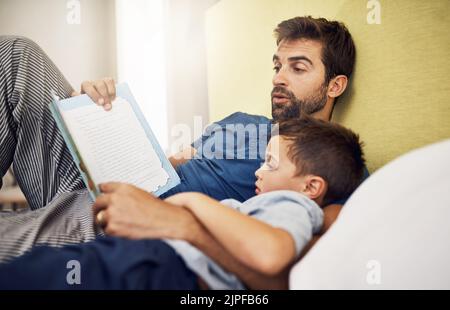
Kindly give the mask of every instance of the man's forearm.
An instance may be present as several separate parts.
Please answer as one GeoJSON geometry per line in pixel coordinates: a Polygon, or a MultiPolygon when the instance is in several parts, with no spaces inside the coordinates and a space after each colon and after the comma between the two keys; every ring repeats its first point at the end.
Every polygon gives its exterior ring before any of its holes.
{"type": "Polygon", "coordinates": [[[221,266],[226,270],[234,274],[250,289],[288,289],[288,277],[290,268],[286,268],[283,272],[275,276],[266,276],[253,270],[242,264],[215,240],[211,234],[198,222],[197,232],[190,236],[193,238],[189,241],[205,254],[221,266]]]}
{"type": "Polygon", "coordinates": [[[192,147],[188,147],[180,152],[169,157],[169,160],[172,166],[175,168],[179,165],[186,163],[188,161],[194,157],[197,151],[193,148],[192,147]]]}

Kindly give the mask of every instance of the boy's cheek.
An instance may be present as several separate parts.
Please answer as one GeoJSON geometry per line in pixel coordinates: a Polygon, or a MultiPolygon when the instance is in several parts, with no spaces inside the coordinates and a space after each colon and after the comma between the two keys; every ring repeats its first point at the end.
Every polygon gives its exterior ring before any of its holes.
{"type": "Polygon", "coordinates": [[[260,183],[259,188],[261,193],[264,193],[269,192],[273,190],[273,186],[275,186],[269,182],[271,181],[266,180],[265,181],[260,183]]]}

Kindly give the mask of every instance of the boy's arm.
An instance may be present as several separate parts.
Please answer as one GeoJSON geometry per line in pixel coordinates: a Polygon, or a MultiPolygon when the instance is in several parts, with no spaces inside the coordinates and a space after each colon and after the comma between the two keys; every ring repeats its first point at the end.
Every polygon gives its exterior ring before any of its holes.
{"type": "Polygon", "coordinates": [[[294,241],[288,232],[278,228],[275,228],[265,223],[221,204],[217,201],[202,194],[196,193],[181,193],[168,198],[166,201],[188,208],[198,219],[218,242],[230,253],[242,263],[258,272],[268,275],[276,275],[282,272],[295,258],[295,246],[294,241]]]}
{"type": "Polygon", "coordinates": [[[229,253],[210,233],[202,224],[197,221],[197,224],[187,232],[185,240],[187,241],[197,248],[223,268],[229,272],[234,274],[245,284],[248,289],[257,290],[288,290],[290,266],[278,274],[269,276],[258,272],[241,263],[238,259],[229,253]]]}
{"type": "Polygon", "coordinates": [[[289,281],[289,272],[293,264],[297,262],[306,255],[306,254],[320,238],[331,226],[335,221],[342,209],[342,205],[335,204],[324,207],[324,221],[322,229],[318,235],[314,235],[308,244],[302,251],[299,260],[290,265],[278,275],[272,276],[267,276],[257,272],[245,266],[223,248],[200,223],[193,229],[189,229],[186,237],[192,245],[196,246],[200,250],[228,271],[235,274],[250,289],[257,290],[288,289],[289,281]],[[198,233],[192,234],[193,230],[198,231],[198,233]]]}
{"type": "Polygon", "coordinates": [[[115,183],[100,184],[103,194],[97,198],[93,206],[93,210],[96,223],[102,226],[106,234],[113,236],[131,239],[175,239],[184,240],[195,246],[225,269],[236,275],[249,289],[286,289],[288,284],[288,270],[273,276],[268,276],[257,272],[241,263],[218,243],[198,220],[193,213],[186,209],[159,199],[142,190],[130,185],[115,183]],[[103,212],[103,221],[99,222],[98,212],[103,212]]]}

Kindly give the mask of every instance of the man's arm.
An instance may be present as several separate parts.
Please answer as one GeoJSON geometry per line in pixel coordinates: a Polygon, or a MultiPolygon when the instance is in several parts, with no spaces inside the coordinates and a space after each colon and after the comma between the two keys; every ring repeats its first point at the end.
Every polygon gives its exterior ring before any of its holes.
{"type": "Polygon", "coordinates": [[[185,163],[194,157],[197,151],[196,149],[192,147],[189,147],[169,157],[169,160],[171,164],[174,168],[179,165],[185,163]]]}
{"type": "MultiPolygon", "coordinates": [[[[288,285],[288,276],[291,265],[275,276],[265,276],[240,263],[218,243],[204,227],[199,223],[191,212],[187,210],[156,198],[146,192],[129,185],[114,183],[110,183],[99,186],[104,193],[99,197],[94,205],[94,214],[104,211],[103,223],[98,223],[96,216],[96,222],[104,227],[107,234],[131,239],[158,238],[181,239],[191,243],[225,269],[233,273],[251,289],[286,289],[288,285]]],[[[325,217],[324,229],[328,228],[336,218],[342,206],[335,205],[324,208],[325,217]]]]}
{"type": "Polygon", "coordinates": [[[189,210],[161,200],[133,186],[116,183],[108,183],[99,185],[104,194],[98,197],[93,207],[97,224],[102,225],[106,234],[131,239],[142,239],[147,238],[154,239],[161,238],[185,240],[195,246],[225,269],[235,274],[249,289],[287,289],[289,268],[273,276],[265,276],[243,265],[219,244],[189,210]],[[97,214],[103,212],[102,222],[99,224],[97,214]]]}

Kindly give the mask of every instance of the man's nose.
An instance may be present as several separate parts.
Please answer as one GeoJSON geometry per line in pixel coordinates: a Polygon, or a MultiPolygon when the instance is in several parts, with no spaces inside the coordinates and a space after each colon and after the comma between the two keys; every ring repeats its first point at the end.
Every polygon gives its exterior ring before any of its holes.
{"type": "Polygon", "coordinates": [[[285,76],[285,71],[284,73],[283,69],[279,69],[281,70],[274,74],[274,76],[272,82],[274,86],[280,86],[287,87],[288,85],[288,84],[287,80],[285,76]]]}

